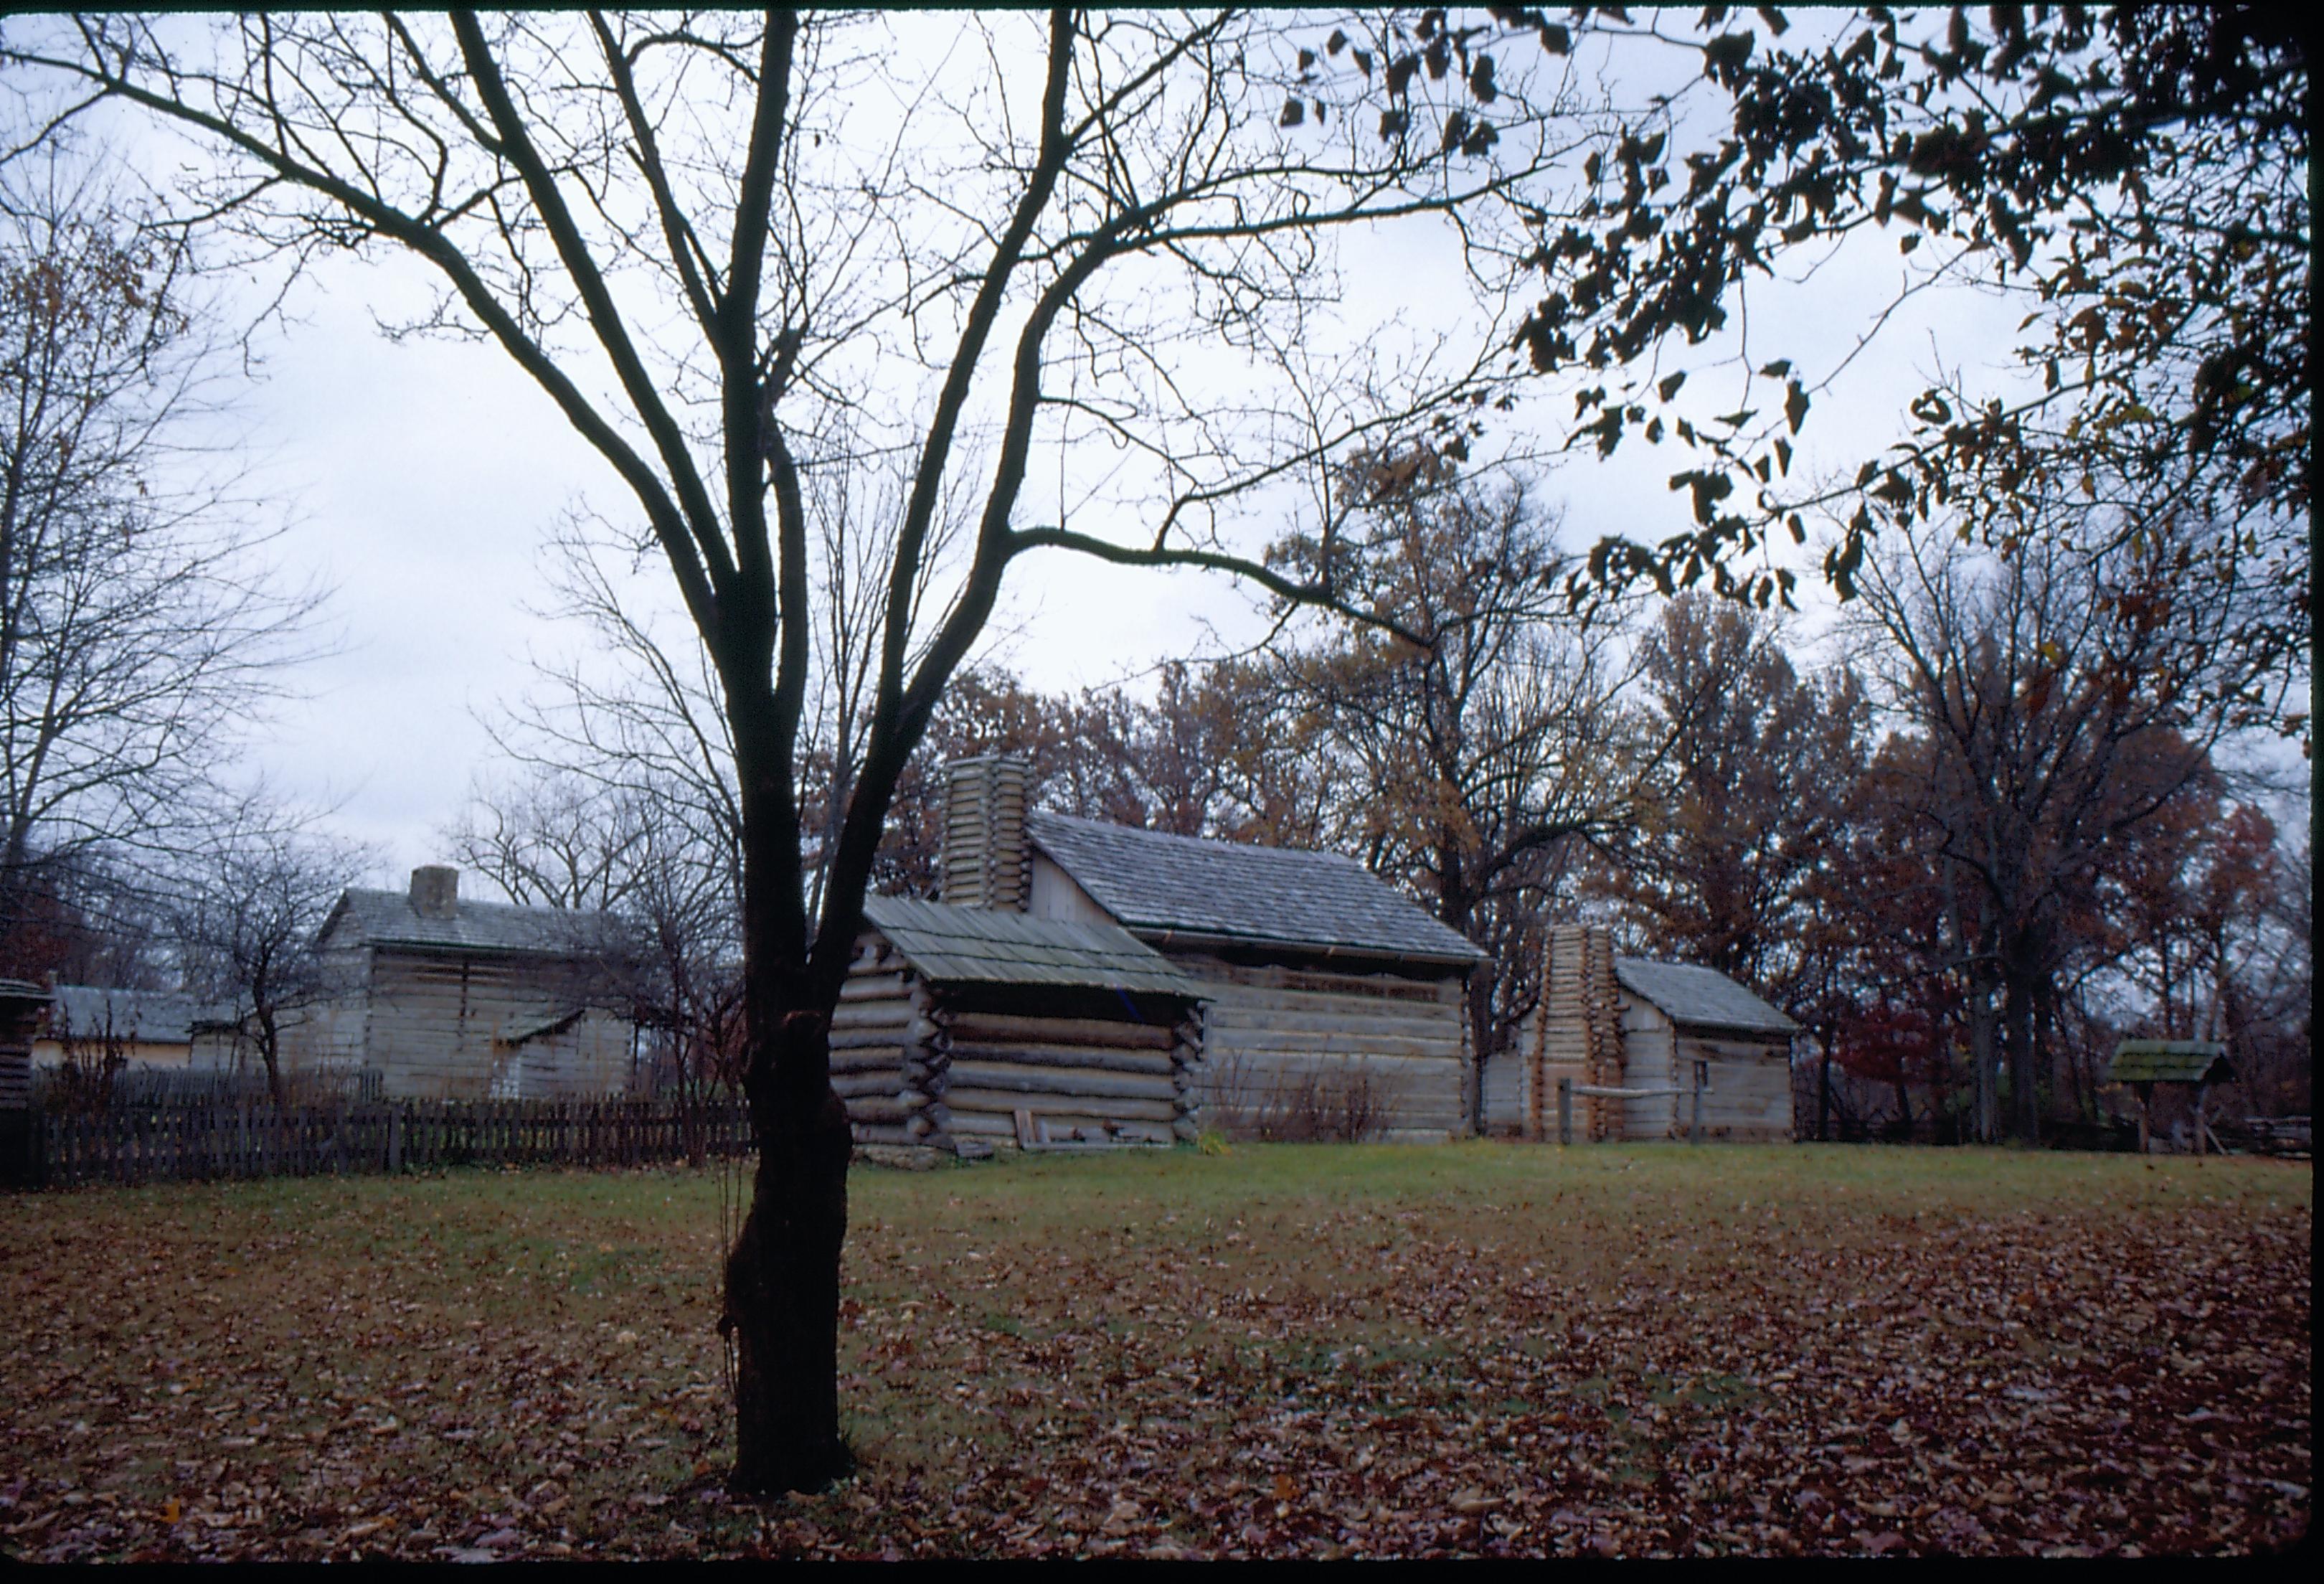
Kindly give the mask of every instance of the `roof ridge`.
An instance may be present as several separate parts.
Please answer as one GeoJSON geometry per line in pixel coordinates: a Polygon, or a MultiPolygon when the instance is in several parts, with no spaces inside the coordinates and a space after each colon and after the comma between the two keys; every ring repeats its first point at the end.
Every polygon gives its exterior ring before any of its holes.
{"type": "MultiPolygon", "coordinates": [[[[463,896],[456,898],[454,905],[462,909],[475,908],[576,918],[614,916],[612,910],[602,908],[570,908],[550,903],[532,903],[506,902],[463,896]]],[[[346,888],[346,894],[388,898],[410,904],[409,891],[390,887],[369,887],[351,886],[346,888]]]]}
{"type": "Polygon", "coordinates": [[[1360,862],[1345,854],[1329,848],[1299,847],[1238,840],[1218,837],[1192,836],[1048,810],[1028,810],[1028,821],[1038,819],[1062,820],[1100,830],[1117,832],[1136,838],[1184,843],[1203,847],[1226,849],[1240,854],[1271,854],[1309,858],[1323,858],[1362,868],[1360,862]]]}

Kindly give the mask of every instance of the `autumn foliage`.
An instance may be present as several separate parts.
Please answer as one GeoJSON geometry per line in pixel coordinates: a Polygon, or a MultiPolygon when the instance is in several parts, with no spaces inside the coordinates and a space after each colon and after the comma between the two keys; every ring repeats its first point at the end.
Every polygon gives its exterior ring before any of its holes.
{"type": "Polygon", "coordinates": [[[1268,1556],[2253,1553],[2295,1542],[2310,1517],[2310,1179],[2273,1163],[1826,1150],[1314,1146],[856,1174],[840,1360],[861,1472],[825,1496],[732,1505],[710,1477],[730,1448],[716,1339],[717,1185],[706,1174],[487,1174],[42,1196],[5,1204],[0,1290],[18,1338],[0,1363],[12,1430],[0,1456],[0,1546],[23,1559],[1268,1556]]]}

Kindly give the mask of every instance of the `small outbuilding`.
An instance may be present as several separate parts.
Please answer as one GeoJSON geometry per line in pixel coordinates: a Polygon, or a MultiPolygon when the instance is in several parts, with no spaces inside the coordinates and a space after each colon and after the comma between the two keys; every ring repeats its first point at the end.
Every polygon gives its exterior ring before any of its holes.
{"type": "Polygon", "coordinates": [[[201,1012],[191,997],[180,994],[134,991],[95,987],[60,985],[55,987],[45,1015],[32,1043],[31,1057],[35,1066],[55,1068],[75,1061],[119,1059],[129,1065],[184,1070],[193,1061],[201,1012]]]}
{"type": "Polygon", "coordinates": [[[2210,1134],[2207,1113],[2208,1092],[2214,1084],[2234,1081],[2236,1075],[2222,1043],[2192,1041],[2127,1040],[2119,1042],[2108,1072],[2108,1082],[2128,1084],[2138,1100],[2138,1146],[2141,1153],[2149,1153],[2153,1140],[2153,1116],[2155,1085],[2169,1085],[2192,1096],[2192,1149],[2198,1156],[2218,1145],[2210,1134]]]}
{"type": "Polygon", "coordinates": [[[976,1153],[979,1145],[1040,1149],[1168,1144],[1195,1136],[1194,1070],[1199,1059],[1201,988],[1153,950],[1113,924],[1037,919],[1019,913],[875,895],[865,903],[866,924],[833,1020],[832,1074],[859,1144],[921,1144],[976,1153]]]}
{"type": "Polygon", "coordinates": [[[1488,1062],[1482,1083],[1486,1132],[1536,1139],[1558,1137],[1558,1083],[1572,1085],[1574,1134],[1591,1141],[1701,1138],[1738,1142],[1788,1140],[1794,1135],[1791,1056],[1797,1024],[1728,976],[1698,966],[1614,955],[1607,929],[1563,924],[1551,929],[1544,957],[1541,1005],[1514,1049],[1488,1062]]]}

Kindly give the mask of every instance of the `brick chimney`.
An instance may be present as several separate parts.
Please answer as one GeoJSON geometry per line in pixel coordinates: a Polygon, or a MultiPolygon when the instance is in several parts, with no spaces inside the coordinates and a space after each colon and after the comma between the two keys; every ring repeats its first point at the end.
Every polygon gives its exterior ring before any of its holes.
{"type": "Polygon", "coordinates": [[[423,866],[411,870],[409,896],[413,910],[422,917],[441,920],[455,919],[457,910],[457,889],[459,871],[456,867],[442,866],[423,866]]]}
{"type": "Polygon", "coordinates": [[[946,767],[947,785],[939,876],[939,899],[952,904],[1023,912],[1029,903],[1031,852],[1026,833],[1026,812],[1032,771],[1028,762],[1009,756],[990,755],[954,761],[946,767]]]}

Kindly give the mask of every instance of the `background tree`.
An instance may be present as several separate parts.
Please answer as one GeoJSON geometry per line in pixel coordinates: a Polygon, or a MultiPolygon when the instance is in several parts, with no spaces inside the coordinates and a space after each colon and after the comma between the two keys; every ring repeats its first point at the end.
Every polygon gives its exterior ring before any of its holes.
{"type": "Polygon", "coordinates": [[[2173,581],[2191,551],[2189,538],[2152,529],[2137,542],[2084,554],[2063,535],[2032,538],[2011,555],[1978,558],[1949,535],[1904,540],[1869,568],[1858,619],[1877,635],[1868,653],[1890,702],[1920,741],[1916,764],[1890,782],[1945,863],[1974,879],[1972,923],[1965,924],[1975,1013],[1990,989],[2002,995],[2001,1029],[2012,1089],[2012,1130],[2029,1140],[2038,1133],[2036,1021],[2053,996],[2070,936],[2061,926],[2082,889],[2093,884],[2118,844],[2201,778],[2227,717],[2218,673],[2239,663],[2223,636],[2246,614],[2233,605],[2181,597],[2173,581]]]}
{"type": "Polygon", "coordinates": [[[2247,1100],[2265,1116],[2304,1106],[2312,1060],[2305,1038],[2311,1013],[2301,998],[2312,979],[2312,949],[2303,923],[2307,879],[2282,847],[2274,823],[2261,807],[2223,797],[2218,776],[2205,776],[2161,815],[2102,879],[2098,912],[2116,928],[2092,935],[2101,968],[2123,972],[2139,994],[2129,1008],[2126,1031],[2166,1038],[2217,1040],[2226,1042],[2247,1100]]]}
{"type": "Polygon", "coordinates": [[[180,869],[170,889],[170,931],[186,988],[231,1022],[237,1060],[256,1059],[277,1106],[289,1104],[283,1069],[283,1035],[299,1016],[335,990],[318,946],[320,931],[341,894],[362,880],[376,860],[374,853],[317,831],[312,820],[260,792],[245,798],[180,869]]]}
{"type": "Polygon", "coordinates": [[[1609,622],[1575,619],[1561,592],[1568,563],[1555,543],[1556,521],[1517,479],[1496,486],[1439,468],[1434,481],[1400,478],[1382,488],[1380,458],[1358,461],[1346,518],[1329,533],[1293,535],[1277,548],[1277,559],[1308,579],[1330,579],[1371,607],[1374,625],[1333,624],[1313,640],[1278,639],[1262,672],[1272,736],[1314,766],[1308,783],[1324,789],[1322,838],[1425,901],[1440,920],[1487,951],[1489,962],[1471,980],[1471,1041],[1479,1064],[1507,1045],[1537,999],[1540,922],[1578,850],[1632,824],[1664,744],[1619,699],[1631,673],[1609,622]]]}
{"type": "Polygon", "coordinates": [[[54,922],[64,875],[133,869],[198,836],[226,767],[308,647],[306,630],[318,595],[281,585],[266,563],[271,535],[249,528],[228,467],[193,438],[235,352],[219,338],[189,290],[187,255],[60,152],[0,170],[0,944],[9,955],[0,972],[29,975],[64,965],[42,961],[27,932],[54,922]]]}
{"type": "Polygon", "coordinates": [[[1773,623],[1738,606],[1689,593],[1668,603],[1642,644],[1642,682],[1667,741],[1655,797],[1641,799],[1628,840],[1599,872],[1594,890],[1619,905],[1655,949],[1720,970],[1798,1015],[1810,998],[1803,954],[1822,875],[1837,856],[1868,751],[1869,704],[1853,672],[1842,666],[1816,680],[1799,677],[1773,623]]]}

